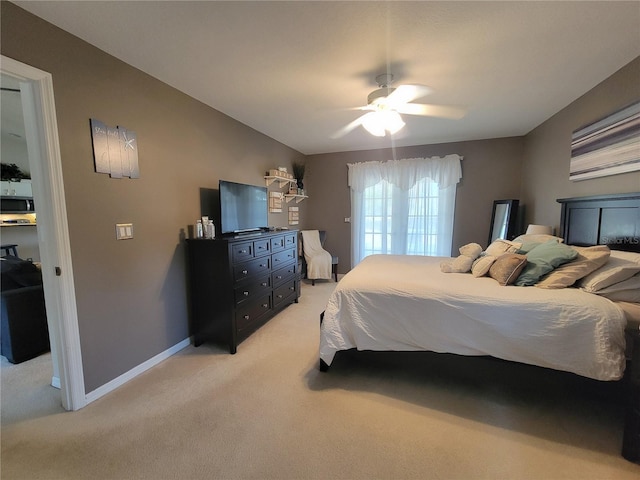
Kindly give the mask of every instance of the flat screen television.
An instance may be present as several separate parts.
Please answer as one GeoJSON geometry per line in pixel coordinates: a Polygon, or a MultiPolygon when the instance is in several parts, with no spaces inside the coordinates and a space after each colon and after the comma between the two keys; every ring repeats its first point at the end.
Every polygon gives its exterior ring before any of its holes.
{"type": "Polygon", "coordinates": [[[220,180],[219,184],[220,206],[220,234],[239,233],[257,231],[268,228],[268,210],[267,187],[263,187],[220,180]]]}

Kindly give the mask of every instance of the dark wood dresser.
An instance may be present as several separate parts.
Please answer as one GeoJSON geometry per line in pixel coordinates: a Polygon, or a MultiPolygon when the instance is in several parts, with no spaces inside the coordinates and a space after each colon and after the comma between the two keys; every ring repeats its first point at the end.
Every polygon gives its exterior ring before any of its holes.
{"type": "Polygon", "coordinates": [[[191,311],[191,329],[196,347],[208,340],[227,343],[231,354],[236,353],[238,344],[275,315],[280,310],[298,300],[300,289],[300,281],[297,250],[297,229],[262,233],[250,236],[244,235],[211,239],[187,239],[191,311]]]}

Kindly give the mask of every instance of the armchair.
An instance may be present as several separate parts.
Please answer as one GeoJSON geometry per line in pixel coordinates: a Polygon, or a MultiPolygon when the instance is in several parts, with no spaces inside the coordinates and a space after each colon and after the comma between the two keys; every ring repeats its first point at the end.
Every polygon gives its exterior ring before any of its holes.
{"type": "Polygon", "coordinates": [[[311,279],[313,286],[316,279],[329,279],[333,276],[336,282],[338,281],[337,275],[338,257],[332,255],[323,248],[326,238],[326,231],[322,230],[302,230],[299,243],[300,247],[300,256],[302,263],[302,274],[304,278],[311,279]]]}

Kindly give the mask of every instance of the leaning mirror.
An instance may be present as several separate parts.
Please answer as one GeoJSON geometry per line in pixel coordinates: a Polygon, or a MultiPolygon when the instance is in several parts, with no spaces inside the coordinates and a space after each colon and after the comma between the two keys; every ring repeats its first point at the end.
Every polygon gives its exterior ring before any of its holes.
{"type": "Polygon", "coordinates": [[[490,228],[490,232],[488,245],[497,239],[507,239],[511,240],[515,236],[517,224],[517,215],[519,200],[513,199],[506,200],[494,200],[490,228]]]}

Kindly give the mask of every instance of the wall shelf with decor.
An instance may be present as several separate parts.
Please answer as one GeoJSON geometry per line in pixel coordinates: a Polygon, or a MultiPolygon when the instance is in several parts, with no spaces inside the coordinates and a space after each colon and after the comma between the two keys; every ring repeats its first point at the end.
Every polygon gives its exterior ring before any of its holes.
{"type": "Polygon", "coordinates": [[[291,194],[284,194],[285,200],[288,203],[295,199],[295,203],[299,203],[305,199],[309,197],[305,195],[291,194]]]}
{"type": "Polygon", "coordinates": [[[282,188],[290,184],[295,184],[297,183],[296,179],[283,177],[279,176],[265,176],[264,178],[267,187],[271,185],[275,182],[277,181],[280,188],[282,188]]]}

